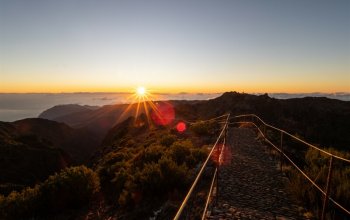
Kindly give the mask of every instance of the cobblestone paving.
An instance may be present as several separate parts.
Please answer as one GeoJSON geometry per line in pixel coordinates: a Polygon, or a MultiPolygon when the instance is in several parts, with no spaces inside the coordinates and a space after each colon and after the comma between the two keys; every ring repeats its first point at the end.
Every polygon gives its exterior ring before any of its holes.
{"type": "Polygon", "coordinates": [[[256,139],[256,133],[252,130],[248,128],[232,128],[228,134],[228,138],[229,150],[226,156],[230,161],[220,169],[219,176],[219,197],[217,205],[212,209],[208,219],[306,219],[299,214],[300,209],[296,202],[286,191],[284,184],[284,179],[278,169],[276,161],[272,159],[266,151],[267,147],[265,146],[256,139]]]}

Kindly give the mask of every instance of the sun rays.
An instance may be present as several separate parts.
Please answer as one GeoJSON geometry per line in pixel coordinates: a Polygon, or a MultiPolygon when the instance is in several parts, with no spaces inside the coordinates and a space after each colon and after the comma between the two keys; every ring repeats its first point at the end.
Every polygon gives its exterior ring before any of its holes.
{"type": "Polygon", "coordinates": [[[152,121],[158,125],[167,125],[171,123],[175,118],[175,112],[173,107],[170,103],[166,102],[156,102],[152,101],[157,97],[151,93],[151,91],[142,86],[135,89],[133,94],[126,98],[130,104],[126,108],[122,113],[117,121],[117,124],[128,117],[133,116],[135,125],[139,126],[145,123],[138,120],[141,114],[146,114],[147,122],[150,126],[152,121]]]}

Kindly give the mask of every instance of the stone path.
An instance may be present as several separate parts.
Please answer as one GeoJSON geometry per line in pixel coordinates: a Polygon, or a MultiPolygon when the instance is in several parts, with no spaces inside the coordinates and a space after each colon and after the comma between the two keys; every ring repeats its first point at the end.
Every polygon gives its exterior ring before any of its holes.
{"type": "Polygon", "coordinates": [[[285,188],[284,181],[286,181],[282,176],[278,169],[276,161],[272,159],[266,151],[267,147],[265,146],[256,139],[257,135],[252,129],[246,128],[231,128],[228,134],[228,140],[229,148],[226,158],[231,159],[220,169],[219,176],[219,197],[217,205],[213,208],[208,219],[302,219],[306,219],[299,214],[300,209],[296,201],[287,192],[285,188]]]}

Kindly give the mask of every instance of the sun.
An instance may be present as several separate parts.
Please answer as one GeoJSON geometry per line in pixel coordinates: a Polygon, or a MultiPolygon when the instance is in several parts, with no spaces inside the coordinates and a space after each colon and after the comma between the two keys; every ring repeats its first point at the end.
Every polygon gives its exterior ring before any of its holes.
{"type": "MultiPolygon", "coordinates": [[[[171,120],[171,115],[174,115],[174,110],[170,108],[171,104],[165,104],[163,103],[153,102],[153,99],[158,98],[150,92],[152,91],[142,86],[138,86],[140,87],[135,88],[134,92],[127,98],[130,102],[128,106],[123,110],[122,114],[118,118],[116,123],[120,123],[124,119],[130,116],[134,111],[134,120],[135,126],[139,126],[146,121],[142,119],[138,121],[137,120],[142,113],[146,116],[148,124],[153,127],[152,119],[155,124],[164,125],[169,124],[169,117],[171,120]]],[[[186,128],[180,125],[179,132],[183,132],[186,128]]]]}
{"type": "Polygon", "coordinates": [[[138,87],[136,90],[136,94],[140,97],[142,97],[146,95],[146,91],[145,87],[138,87]]]}

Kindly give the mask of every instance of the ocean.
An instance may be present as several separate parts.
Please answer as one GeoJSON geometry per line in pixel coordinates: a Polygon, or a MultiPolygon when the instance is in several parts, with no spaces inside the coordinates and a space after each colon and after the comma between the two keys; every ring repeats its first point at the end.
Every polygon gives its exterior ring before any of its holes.
{"type": "MultiPolygon", "coordinates": [[[[41,112],[56,105],[71,104],[75,104],[97,106],[119,104],[132,102],[132,94],[128,93],[28,93],[24,94],[14,93],[0,93],[0,121],[10,122],[26,118],[30,118],[37,117],[41,112]]],[[[152,95],[152,100],[208,100],[220,96],[222,93],[181,93],[173,94],[162,93],[152,95]]],[[[330,94],[326,93],[300,93],[296,94],[280,93],[267,94],[271,97],[282,99],[293,98],[299,98],[308,96],[319,97],[326,97],[346,101],[350,101],[350,93],[334,93],[330,94]]]]}

